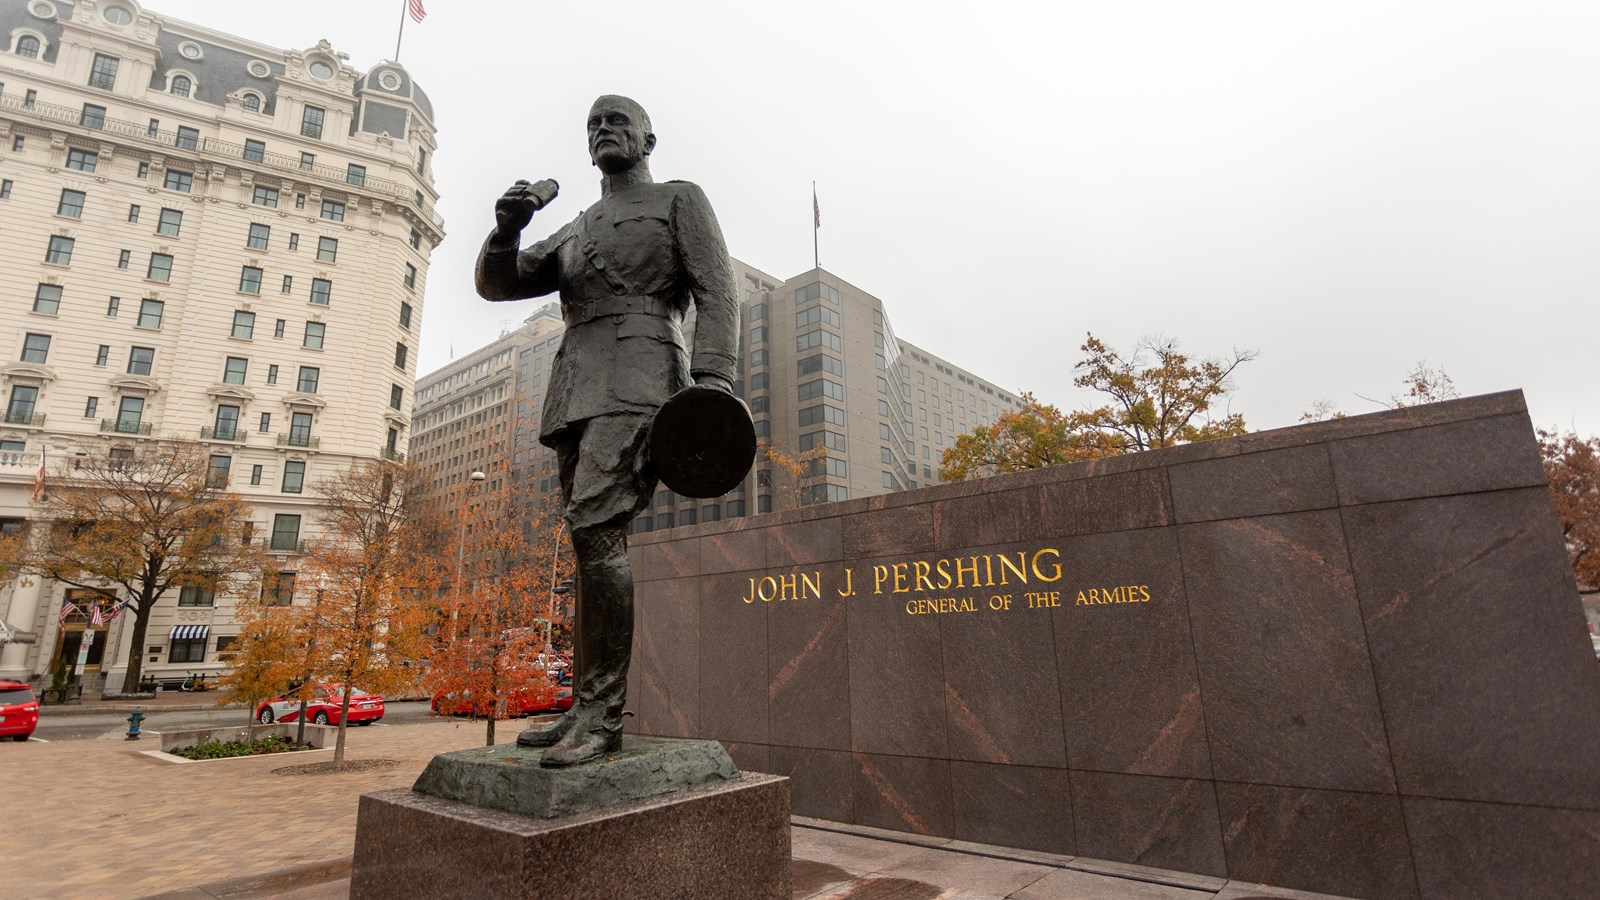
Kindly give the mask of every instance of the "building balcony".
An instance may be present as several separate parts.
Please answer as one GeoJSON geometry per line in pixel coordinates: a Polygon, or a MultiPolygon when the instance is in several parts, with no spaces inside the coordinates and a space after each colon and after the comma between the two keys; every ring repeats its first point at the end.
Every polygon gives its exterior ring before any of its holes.
{"type": "Polygon", "coordinates": [[[108,419],[102,419],[100,423],[100,432],[105,433],[140,435],[150,435],[152,431],[152,423],[130,420],[108,419]]]}
{"type": "Polygon", "coordinates": [[[5,415],[5,424],[18,425],[32,427],[43,427],[46,418],[45,414],[28,411],[8,409],[5,415]]]}
{"type": "Polygon", "coordinates": [[[291,433],[277,433],[276,440],[277,445],[281,447],[299,447],[313,449],[319,448],[320,439],[309,434],[291,433]]]}
{"type": "Polygon", "coordinates": [[[404,453],[386,448],[384,448],[379,451],[380,458],[395,462],[404,462],[406,457],[404,453]]]}
{"type": "Polygon", "coordinates": [[[219,427],[203,426],[200,430],[200,439],[236,443],[246,443],[249,431],[236,426],[223,426],[219,427]]]}
{"type": "Polygon", "coordinates": [[[23,94],[8,92],[0,96],[0,110],[19,117],[75,127],[131,141],[138,144],[185,151],[203,157],[229,161],[235,164],[241,161],[288,174],[294,180],[311,178],[338,186],[342,190],[357,190],[381,195],[401,205],[415,208],[442,231],[445,222],[436,209],[416,202],[414,190],[400,183],[366,176],[359,185],[350,183],[347,169],[321,164],[304,165],[299,157],[270,153],[246,153],[244,146],[221,141],[215,138],[181,135],[173,131],[153,130],[145,123],[105,118],[96,126],[83,122],[83,110],[37,101],[27,103],[23,94]]]}
{"type": "Polygon", "coordinates": [[[0,475],[15,475],[22,474],[31,477],[36,476],[41,460],[41,451],[0,451],[0,475]]]}

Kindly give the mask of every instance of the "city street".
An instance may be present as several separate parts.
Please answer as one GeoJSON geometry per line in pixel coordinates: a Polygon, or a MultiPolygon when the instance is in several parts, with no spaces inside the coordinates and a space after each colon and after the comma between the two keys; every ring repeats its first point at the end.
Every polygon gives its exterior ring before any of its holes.
{"type": "MultiPolygon", "coordinates": [[[[127,730],[127,712],[107,712],[52,714],[53,707],[43,707],[34,739],[53,742],[102,739],[122,740],[127,730]]],[[[148,710],[141,727],[146,731],[180,730],[220,725],[242,725],[247,723],[246,711],[237,706],[204,710],[148,710]]],[[[392,725],[411,724],[427,721],[430,717],[429,703],[425,701],[387,702],[384,719],[371,727],[381,728],[392,725]]],[[[523,726],[514,723],[512,727],[518,730],[523,726]]]]}

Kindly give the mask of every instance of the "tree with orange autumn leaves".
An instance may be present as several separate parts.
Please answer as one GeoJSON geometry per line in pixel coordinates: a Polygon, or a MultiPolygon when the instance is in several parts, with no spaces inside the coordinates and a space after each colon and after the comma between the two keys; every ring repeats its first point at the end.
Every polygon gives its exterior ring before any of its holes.
{"type": "Polygon", "coordinates": [[[1600,437],[1579,438],[1574,432],[1560,433],[1540,429],[1538,435],[1546,473],[1569,558],[1579,590],[1585,592],[1600,590],[1600,437]]]}
{"type": "Polygon", "coordinates": [[[485,744],[494,744],[496,719],[523,713],[535,695],[552,686],[560,602],[554,588],[572,575],[573,558],[555,493],[540,493],[532,476],[515,477],[509,453],[490,454],[478,487],[469,482],[449,500],[456,528],[449,541],[454,548],[459,541],[460,581],[453,580],[440,597],[440,623],[431,658],[428,686],[485,721],[485,744]]]}

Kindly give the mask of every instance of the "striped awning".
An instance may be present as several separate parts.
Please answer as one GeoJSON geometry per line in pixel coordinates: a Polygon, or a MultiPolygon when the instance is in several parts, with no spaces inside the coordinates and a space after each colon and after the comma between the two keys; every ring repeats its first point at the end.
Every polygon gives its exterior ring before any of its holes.
{"type": "Polygon", "coordinates": [[[169,638],[174,641],[181,640],[192,640],[205,639],[209,631],[209,625],[174,625],[169,638]]]}

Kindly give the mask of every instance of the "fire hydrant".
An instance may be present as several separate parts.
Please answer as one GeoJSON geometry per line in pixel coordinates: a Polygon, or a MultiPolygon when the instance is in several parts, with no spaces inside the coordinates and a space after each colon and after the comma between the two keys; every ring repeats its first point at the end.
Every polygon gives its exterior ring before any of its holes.
{"type": "Polygon", "coordinates": [[[130,741],[139,739],[141,725],[144,715],[141,709],[136,707],[127,720],[129,723],[129,728],[125,739],[130,741]]]}

